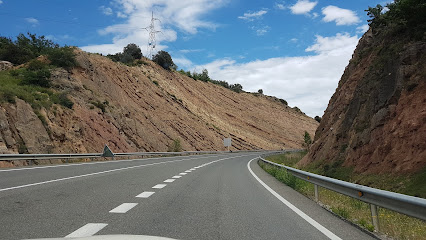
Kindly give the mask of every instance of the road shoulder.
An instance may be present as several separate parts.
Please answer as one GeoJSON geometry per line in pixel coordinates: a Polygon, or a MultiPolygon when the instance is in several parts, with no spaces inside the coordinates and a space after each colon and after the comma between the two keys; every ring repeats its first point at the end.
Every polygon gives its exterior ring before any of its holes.
{"type": "MultiPolygon", "coordinates": [[[[368,233],[367,233],[350,223],[341,219],[325,209],[312,200],[279,181],[265,171],[258,165],[257,160],[253,160],[250,165],[250,167],[254,173],[266,184],[282,197],[299,209],[316,221],[333,233],[342,239],[377,239],[377,238],[368,233]]],[[[286,207],[284,203],[282,207],[286,207]]]]}

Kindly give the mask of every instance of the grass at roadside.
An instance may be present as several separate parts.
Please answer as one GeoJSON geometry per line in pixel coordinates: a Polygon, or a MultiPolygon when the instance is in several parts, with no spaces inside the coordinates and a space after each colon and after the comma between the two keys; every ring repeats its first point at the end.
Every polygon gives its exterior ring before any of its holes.
{"type": "MultiPolygon", "coordinates": [[[[370,205],[366,203],[324,188],[320,188],[319,201],[324,207],[343,218],[356,224],[370,231],[375,231],[371,221],[370,205]]],[[[421,220],[404,215],[387,209],[379,208],[379,216],[380,232],[395,239],[417,239],[426,240],[426,222],[421,220]]],[[[307,182],[297,178],[292,175],[285,170],[279,169],[270,165],[259,162],[261,167],[280,181],[284,183],[308,197],[314,200],[314,188],[313,184],[307,182]]],[[[307,152],[301,152],[299,153],[288,153],[267,157],[267,160],[293,167],[307,152]]],[[[412,180],[415,182],[423,175],[421,175],[412,180]]],[[[385,180],[380,182],[386,183],[385,180]]]]}

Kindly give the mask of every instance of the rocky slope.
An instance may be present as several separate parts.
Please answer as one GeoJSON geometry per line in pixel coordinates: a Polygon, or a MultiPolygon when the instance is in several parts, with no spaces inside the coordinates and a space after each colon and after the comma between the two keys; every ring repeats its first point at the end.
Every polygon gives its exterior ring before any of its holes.
{"type": "Polygon", "coordinates": [[[16,104],[2,103],[0,109],[0,153],[30,152],[39,153],[100,152],[106,143],[114,152],[147,151],[165,151],[174,139],[180,139],[184,150],[224,150],[222,138],[231,137],[233,141],[233,149],[266,149],[301,148],[304,131],[308,131],[312,136],[318,124],[315,120],[284,105],[275,98],[247,93],[236,93],[217,85],[194,80],[176,72],[167,71],[147,59],[141,66],[131,67],[113,62],[105,57],[76,50],[77,60],[80,66],[69,71],[58,69],[52,72],[52,77],[55,88],[67,91],[74,104],[72,110],[56,105],[48,109],[42,108],[37,116],[27,102],[17,99],[16,104]]]}
{"type": "Polygon", "coordinates": [[[360,40],[351,60],[344,73],[334,94],[331,99],[316,133],[314,142],[309,153],[299,164],[303,166],[315,162],[323,166],[327,165],[337,168],[341,166],[352,168],[357,173],[396,173],[401,174],[422,171],[426,165],[426,42],[421,40],[414,40],[402,33],[392,33],[393,29],[389,27],[377,28],[368,31],[360,40]]]}

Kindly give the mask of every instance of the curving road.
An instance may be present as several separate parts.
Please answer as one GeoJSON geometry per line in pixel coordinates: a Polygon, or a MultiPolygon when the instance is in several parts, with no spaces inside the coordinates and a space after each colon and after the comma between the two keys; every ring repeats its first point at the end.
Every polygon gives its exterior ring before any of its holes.
{"type": "Polygon", "coordinates": [[[277,181],[261,169],[254,160],[260,153],[231,153],[226,154],[127,160],[11,169],[0,169],[0,239],[20,239],[78,237],[96,235],[125,234],[158,236],[179,239],[372,239],[369,235],[329,213],[312,201],[277,181]]]}

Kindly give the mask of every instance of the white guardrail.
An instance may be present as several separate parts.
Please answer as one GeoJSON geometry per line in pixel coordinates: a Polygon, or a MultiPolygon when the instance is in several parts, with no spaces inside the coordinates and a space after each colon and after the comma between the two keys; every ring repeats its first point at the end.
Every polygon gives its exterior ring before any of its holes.
{"type": "Polygon", "coordinates": [[[315,194],[315,200],[318,201],[319,195],[318,186],[346,195],[370,204],[371,205],[372,221],[376,230],[379,230],[379,221],[378,217],[377,206],[385,208],[410,216],[426,221],[426,199],[406,195],[382,190],[364,186],[331,178],[303,171],[272,162],[267,160],[262,157],[259,157],[260,161],[276,167],[278,168],[285,169],[293,175],[298,178],[311,183],[314,184],[315,194]]]}

